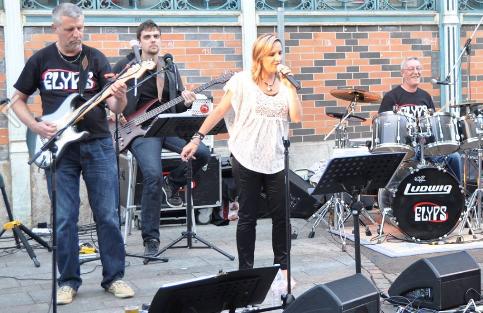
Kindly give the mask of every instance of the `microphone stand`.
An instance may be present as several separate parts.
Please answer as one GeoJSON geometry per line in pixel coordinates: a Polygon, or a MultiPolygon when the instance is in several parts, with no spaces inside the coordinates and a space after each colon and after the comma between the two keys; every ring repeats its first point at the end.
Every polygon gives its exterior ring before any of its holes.
{"type": "Polygon", "coordinates": [[[56,215],[57,217],[56,210],[57,209],[56,202],[56,156],[58,148],[55,143],[60,136],[67,128],[67,127],[61,129],[43,145],[37,153],[27,162],[30,166],[44,151],[49,150],[51,154],[50,174],[51,178],[51,212],[52,219],[51,223],[52,231],[52,281],[52,305],[53,313],[57,313],[57,298],[56,294],[57,290],[57,252],[56,215]]]}
{"type": "MultiPolygon", "coordinates": [[[[468,95],[467,100],[471,102],[471,86],[470,81],[471,59],[471,43],[473,38],[480,26],[483,21],[483,16],[482,16],[470,37],[466,41],[458,57],[453,66],[449,71],[442,82],[449,83],[454,70],[455,70],[456,66],[461,65],[461,60],[464,54],[466,53],[468,57],[467,60],[467,83],[468,95]]],[[[466,107],[466,114],[468,114],[468,107],[466,107]]],[[[456,84],[456,80],[455,78],[454,84],[456,84]]]]}

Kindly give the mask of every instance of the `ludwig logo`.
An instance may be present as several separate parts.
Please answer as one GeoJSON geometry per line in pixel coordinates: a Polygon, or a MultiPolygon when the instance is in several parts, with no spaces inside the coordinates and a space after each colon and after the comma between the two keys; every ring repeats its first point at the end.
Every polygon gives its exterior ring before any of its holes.
{"type": "Polygon", "coordinates": [[[447,206],[442,205],[438,205],[434,203],[430,202],[422,202],[414,204],[414,222],[425,222],[442,223],[448,221],[447,206]]]}
{"type": "Polygon", "coordinates": [[[415,186],[410,183],[408,183],[405,188],[403,194],[406,195],[421,195],[426,194],[426,195],[430,194],[434,195],[443,194],[450,194],[452,187],[451,185],[417,185],[415,186]]]}

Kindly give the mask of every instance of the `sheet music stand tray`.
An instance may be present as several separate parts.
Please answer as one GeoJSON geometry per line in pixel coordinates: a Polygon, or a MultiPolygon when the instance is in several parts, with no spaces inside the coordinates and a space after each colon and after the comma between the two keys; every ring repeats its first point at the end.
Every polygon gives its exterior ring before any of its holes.
{"type": "MultiPolygon", "coordinates": [[[[185,139],[189,141],[192,135],[198,130],[205,119],[205,116],[185,116],[177,114],[159,114],[153,121],[147,130],[144,137],[162,137],[177,136],[185,139]]],[[[199,236],[193,230],[193,224],[192,213],[193,209],[192,196],[192,188],[191,184],[192,178],[192,160],[188,160],[187,170],[186,201],[186,218],[187,230],[179,237],[163,248],[155,255],[156,257],[160,255],[170,248],[211,248],[225,256],[229,259],[233,261],[235,258],[199,236]],[[194,247],[192,243],[194,238],[205,245],[204,247],[194,247]],[[174,246],[183,239],[187,239],[187,246],[174,246]]],[[[225,123],[222,119],[207,135],[213,135],[227,132],[225,123]]]]}
{"type": "Polygon", "coordinates": [[[337,158],[330,160],[324,172],[312,194],[317,195],[333,193],[346,192],[352,196],[351,210],[354,220],[354,233],[356,273],[361,273],[360,239],[359,228],[359,215],[363,205],[359,199],[361,193],[377,193],[378,188],[384,188],[394,174],[406,153],[381,153],[358,156],[337,158]]]}
{"type": "Polygon", "coordinates": [[[150,305],[148,313],[160,313],[164,312],[169,313],[218,313],[224,310],[229,310],[230,313],[234,313],[237,308],[241,308],[251,305],[262,303],[267,294],[279,268],[279,265],[267,267],[241,270],[221,274],[214,276],[166,286],[159,288],[150,305]]]}

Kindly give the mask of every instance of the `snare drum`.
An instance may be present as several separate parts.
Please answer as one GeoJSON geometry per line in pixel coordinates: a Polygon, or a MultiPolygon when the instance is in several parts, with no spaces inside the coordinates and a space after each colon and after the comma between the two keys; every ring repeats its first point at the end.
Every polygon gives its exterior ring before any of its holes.
{"type": "Polygon", "coordinates": [[[479,148],[479,135],[483,137],[483,116],[479,115],[469,114],[464,116],[459,119],[459,127],[461,143],[461,149],[466,150],[479,148]]]}
{"type": "Polygon", "coordinates": [[[373,119],[372,126],[372,152],[403,152],[408,153],[411,158],[414,154],[414,150],[411,144],[415,121],[413,117],[400,113],[395,113],[391,111],[387,111],[381,113],[373,119]]]}
{"type": "Polygon", "coordinates": [[[401,231],[414,240],[435,240],[440,239],[451,233],[457,225],[464,206],[464,196],[463,191],[454,177],[441,168],[428,166],[418,169],[415,162],[405,162],[396,172],[386,187],[379,190],[378,196],[379,208],[392,208],[392,216],[389,220],[395,224],[401,231]]]}
{"type": "Polygon", "coordinates": [[[452,114],[445,112],[438,112],[431,115],[421,117],[419,121],[419,127],[422,133],[429,135],[424,151],[426,155],[432,156],[441,155],[447,155],[456,151],[459,149],[460,139],[457,120],[452,114]]]}

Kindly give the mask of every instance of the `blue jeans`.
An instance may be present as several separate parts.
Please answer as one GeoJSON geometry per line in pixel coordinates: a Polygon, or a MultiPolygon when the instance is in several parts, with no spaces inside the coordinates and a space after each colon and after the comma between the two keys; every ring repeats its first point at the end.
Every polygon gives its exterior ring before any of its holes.
{"type": "MultiPolygon", "coordinates": [[[[162,147],[174,152],[180,153],[187,142],[179,137],[151,137],[147,138],[143,137],[138,137],[131,143],[130,150],[135,157],[143,176],[143,189],[141,203],[141,225],[142,237],[144,241],[152,239],[159,240],[159,230],[162,196],[161,188],[163,183],[162,164],[161,155],[162,147]]],[[[192,165],[193,175],[207,163],[210,157],[210,152],[206,145],[201,142],[195,155],[196,160],[193,160],[192,165]]],[[[177,188],[186,185],[186,178],[185,174],[187,166],[185,162],[180,162],[179,166],[170,172],[169,179],[177,188]]]]}
{"type": "MultiPolygon", "coordinates": [[[[57,259],[60,276],[58,280],[59,286],[67,285],[77,290],[82,282],[80,274],[78,226],[79,207],[80,203],[79,190],[81,172],[87,188],[88,199],[95,220],[98,239],[99,251],[103,268],[103,279],[100,285],[104,288],[108,288],[112,282],[124,276],[125,262],[125,250],[119,223],[117,208],[118,200],[118,184],[116,160],[112,139],[108,138],[95,139],[85,142],[76,142],[69,145],[57,161],[56,174],[56,190],[57,204],[56,211],[57,259]]],[[[51,194],[51,179],[50,170],[46,171],[49,194],[51,194]]]]}

